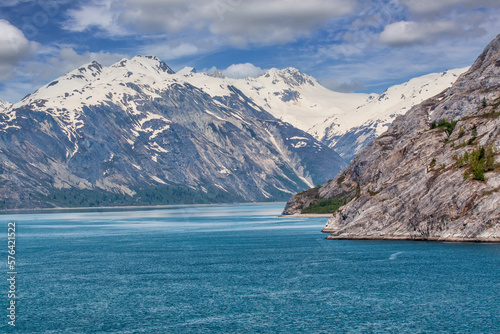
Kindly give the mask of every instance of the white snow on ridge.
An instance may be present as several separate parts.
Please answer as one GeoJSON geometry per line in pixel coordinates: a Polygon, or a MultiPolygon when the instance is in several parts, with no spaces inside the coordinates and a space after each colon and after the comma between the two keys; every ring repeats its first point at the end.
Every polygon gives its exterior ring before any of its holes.
{"type": "Polygon", "coordinates": [[[289,68],[282,70],[272,69],[257,78],[240,79],[233,84],[254,102],[277,118],[289,123],[303,131],[307,131],[316,124],[335,114],[342,113],[344,110],[354,108],[366,100],[367,94],[350,94],[334,92],[322,86],[313,78],[294,69],[289,68]]]}
{"type": "Polygon", "coordinates": [[[11,107],[12,107],[12,104],[6,101],[0,99],[0,113],[2,113],[11,107]]]}
{"type": "Polygon", "coordinates": [[[178,75],[188,76],[192,74],[196,73],[196,71],[194,67],[191,67],[187,66],[177,72],[175,73],[178,75]]]}
{"type": "MultiPolygon", "coordinates": [[[[51,82],[12,106],[13,109],[26,105],[51,113],[62,124],[69,137],[76,135],[76,131],[84,125],[80,118],[82,107],[109,103],[117,105],[130,114],[138,116],[141,121],[134,130],[138,132],[150,131],[152,138],[168,128],[169,120],[142,112],[134,100],[135,96],[152,99],[161,98],[161,93],[174,84],[189,84],[198,88],[213,97],[225,97],[233,94],[232,87],[236,88],[252,101],[256,107],[265,110],[277,118],[289,123],[321,140],[328,141],[330,146],[335,145],[335,139],[352,129],[364,126],[375,128],[377,135],[385,131],[395,117],[406,112],[413,106],[439,93],[450,86],[466,68],[431,74],[413,79],[403,84],[390,87],[382,94],[341,93],[332,91],[320,85],[316,79],[293,68],[277,69],[273,68],[256,78],[237,79],[210,76],[204,73],[198,73],[191,67],[186,67],[175,74],[165,63],[153,56],[137,56],[131,59],[123,59],[108,67],[104,67],[95,62],[83,66],[51,82]],[[153,118],[162,119],[166,125],[160,129],[143,128],[144,122],[153,118]]],[[[226,120],[206,109],[206,112],[222,121],[226,120]]],[[[0,112],[10,109],[0,102],[0,112]]]]}
{"type": "Polygon", "coordinates": [[[376,135],[378,136],[387,130],[388,126],[394,119],[398,115],[404,114],[414,106],[433,96],[438,94],[452,85],[468,68],[463,68],[446,71],[441,73],[434,73],[415,78],[403,84],[390,87],[381,95],[373,94],[362,104],[352,109],[347,109],[342,113],[330,117],[323,122],[317,124],[308,131],[317,138],[322,139],[326,138],[328,140],[336,136],[339,136],[354,128],[362,126],[374,126],[376,129],[376,135]]]}

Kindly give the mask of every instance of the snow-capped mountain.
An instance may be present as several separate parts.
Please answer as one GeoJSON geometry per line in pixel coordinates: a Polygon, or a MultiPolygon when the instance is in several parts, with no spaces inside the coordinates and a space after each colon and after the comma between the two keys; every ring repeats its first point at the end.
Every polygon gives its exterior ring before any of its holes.
{"type": "Polygon", "coordinates": [[[0,206],[4,208],[66,206],[189,203],[275,200],[288,198],[290,194],[330,179],[345,165],[343,160],[332,150],[309,134],[275,117],[232,84],[234,79],[216,78],[187,68],[176,74],[163,62],[152,56],[138,56],[131,59],[124,59],[106,68],[95,62],[83,66],[49,83],[0,114],[0,206]]]}
{"type": "Polygon", "coordinates": [[[4,112],[2,111],[9,109],[12,105],[12,104],[6,101],[0,99],[0,112],[4,112]]]}
{"type": "Polygon", "coordinates": [[[350,161],[356,153],[378,135],[386,131],[388,126],[396,116],[404,114],[412,107],[450,87],[467,68],[451,70],[415,78],[403,84],[390,87],[382,95],[374,94],[346,93],[334,92],[322,86],[316,79],[293,68],[280,70],[273,68],[256,78],[236,79],[226,78],[218,73],[215,77],[200,73],[194,75],[191,68],[181,70],[189,82],[214,97],[221,97],[230,95],[234,87],[244,94],[252,103],[276,117],[310,134],[338,152],[346,161],[350,161]]]}
{"type": "Polygon", "coordinates": [[[461,68],[438,73],[430,74],[413,79],[403,84],[390,87],[381,95],[371,94],[364,103],[354,109],[346,110],[344,113],[333,115],[321,123],[315,125],[308,132],[339,153],[346,161],[350,161],[360,150],[376,137],[386,131],[396,116],[403,115],[414,106],[450,87],[467,68],[461,68]]]}
{"type": "Polygon", "coordinates": [[[256,105],[270,113],[275,117],[290,124],[299,129],[307,131],[315,125],[321,123],[334,114],[342,114],[349,110],[353,110],[370,98],[368,94],[348,93],[341,93],[332,91],[320,85],[316,79],[293,68],[278,69],[273,68],[256,78],[236,79],[226,78],[219,73],[212,76],[208,76],[201,73],[190,77],[189,82],[214,97],[228,96],[231,92],[231,87],[235,87],[252,101],[256,105]]]}
{"type": "Polygon", "coordinates": [[[209,75],[187,67],[176,73],[155,56],[138,56],[131,59],[124,59],[108,67],[92,62],[54,80],[13,105],[7,103],[0,107],[0,207],[9,208],[15,207],[185,203],[278,200],[332,178],[345,166],[345,162],[334,150],[339,151],[347,161],[372,138],[383,131],[395,116],[403,113],[412,106],[450,86],[462,70],[455,70],[414,79],[403,85],[391,87],[383,95],[353,94],[333,92],[320,85],[316,79],[293,68],[271,69],[257,78],[237,79],[226,78],[219,72],[209,75]]]}

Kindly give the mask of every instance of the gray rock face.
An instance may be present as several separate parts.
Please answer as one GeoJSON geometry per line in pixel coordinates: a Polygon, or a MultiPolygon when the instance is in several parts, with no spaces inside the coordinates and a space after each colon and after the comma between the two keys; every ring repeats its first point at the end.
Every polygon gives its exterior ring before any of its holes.
{"type": "Polygon", "coordinates": [[[346,191],[356,191],[356,198],[335,212],[322,231],[330,233],[329,239],[412,239],[466,241],[500,241],[500,34],[483,52],[468,72],[462,75],[451,88],[413,108],[405,116],[400,116],[393,122],[388,131],[374,140],[357,155],[343,172],[317,189],[316,200],[307,191],[290,198],[284,213],[291,214],[300,212],[305,206],[324,198],[333,198],[346,191]],[[490,147],[490,160],[482,181],[475,179],[473,159],[462,159],[467,152],[470,157],[482,151],[484,161],[490,147]],[[438,127],[431,130],[431,124],[443,119],[457,122],[454,128],[438,127]]]}
{"type": "Polygon", "coordinates": [[[122,61],[106,69],[95,63],[80,68],[42,88],[18,104],[0,111],[0,209],[72,206],[132,205],[282,200],[296,192],[334,177],[345,165],[342,159],[331,149],[317,141],[312,136],[281,121],[256,106],[237,89],[222,97],[213,97],[188,83],[168,78],[174,72],[157,58],[147,56],[122,61]],[[317,164],[318,159],[325,163],[317,164]]]}

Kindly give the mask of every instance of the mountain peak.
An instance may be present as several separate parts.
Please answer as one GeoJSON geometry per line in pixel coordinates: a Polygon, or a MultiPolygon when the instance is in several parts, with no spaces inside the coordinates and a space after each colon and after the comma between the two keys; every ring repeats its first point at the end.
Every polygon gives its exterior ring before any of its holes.
{"type": "Polygon", "coordinates": [[[0,113],[7,109],[11,106],[12,106],[12,104],[6,101],[0,99],[0,113]]]}
{"type": "Polygon", "coordinates": [[[310,76],[302,72],[298,69],[292,67],[288,67],[283,69],[272,68],[265,72],[261,77],[270,78],[272,79],[273,83],[277,83],[278,81],[282,81],[291,86],[295,86],[308,85],[314,86],[317,82],[317,80],[310,76]]]}
{"type": "Polygon", "coordinates": [[[219,78],[224,79],[225,77],[223,73],[218,70],[216,70],[210,75],[215,78],[219,78]]]}
{"type": "Polygon", "coordinates": [[[470,69],[470,72],[473,72],[479,69],[479,68],[488,66],[491,62],[495,62],[496,67],[500,67],[500,57],[499,53],[500,47],[500,34],[492,41],[491,41],[481,54],[476,60],[470,69]]]}
{"type": "Polygon", "coordinates": [[[114,68],[134,66],[133,64],[137,64],[147,70],[151,72],[160,74],[162,73],[175,74],[175,72],[164,62],[155,56],[149,55],[145,56],[141,55],[137,55],[131,59],[124,58],[112,65],[114,68]]]}
{"type": "Polygon", "coordinates": [[[77,75],[83,75],[86,77],[89,75],[93,77],[100,75],[104,67],[96,61],[94,59],[92,62],[81,66],[77,69],[73,71],[68,73],[68,74],[77,75]]]}
{"type": "Polygon", "coordinates": [[[144,66],[154,70],[161,73],[175,74],[175,72],[164,62],[157,57],[153,55],[138,55],[131,59],[137,62],[144,66]]]}
{"type": "Polygon", "coordinates": [[[197,73],[196,69],[194,67],[186,66],[176,73],[179,75],[185,75],[183,76],[189,75],[195,73],[197,73]]]}

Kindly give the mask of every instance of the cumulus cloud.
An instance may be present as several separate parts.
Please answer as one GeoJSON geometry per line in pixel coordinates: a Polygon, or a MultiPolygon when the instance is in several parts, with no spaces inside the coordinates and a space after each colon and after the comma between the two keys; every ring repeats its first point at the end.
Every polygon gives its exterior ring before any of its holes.
{"type": "Polygon", "coordinates": [[[124,34],[125,32],[162,33],[198,32],[202,34],[213,34],[225,38],[230,43],[239,45],[249,43],[266,44],[287,42],[310,33],[320,25],[325,23],[332,19],[353,12],[355,8],[355,2],[347,0],[311,0],[307,1],[297,0],[256,0],[252,1],[230,0],[216,0],[212,1],[196,0],[191,1],[177,0],[166,1],[160,0],[126,0],[119,3],[111,0],[95,0],[67,13],[69,18],[63,26],[70,31],[84,31],[91,28],[97,28],[113,36],[124,34]]]}
{"type": "Polygon", "coordinates": [[[10,24],[7,20],[0,19],[0,81],[6,80],[14,76],[14,70],[20,61],[25,59],[32,55],[38,49],[38,44],[34,42],[28,41],[20,29],[10,24]]]}
{"type": "Polygon", "coordinates": [[[0,64],[17,64],[21,59],[25,58],[37,48],[37,44],[33,42],[28,41],[21,30],[12,25],[7,20],[0,19],[0,64]]]}
{"type": "Polygon", "coordinates": [[[355,12],[355,2],[340,0],[313,0],[305,1],[297,0],[279,1],[275,0],[271,1],[257,0],[243,2],[238,6],[229,9],[225,12],[211,17],[210,31],[215,34],[227,36],[232,43],[236,44],[255,43],[262,44],[283,43],[292,41],[299,37],[307,36],[320,25],[331,20],[355,12]]]}
{"type": "Polygon", "coordinates": [[[72,9],[67,12],[68,17],[69,17],[67,21],[63,23],[63,28],[76,32],[82,32],[89,29],[94,28],[107,32],[109,35],[118,36],[126,35],[126,33],[120,26],[116,24],[116,16],[115,12],[112,8],[112,1],[98,1],[100,2],[95,2],[89,5],[85,5],[77,9],[72,9]]]}
{"type": "Polygon", "coordinates": [[[419,44],[429,44],[435,41],[441,37],[452,36],[475,36],[484,34],[486,30],[479,28],[465,30],[461,25],[456,22],[448,21],[424,22],[403,21],[388,24],[379,36],[379,41],[383,44],[391,46],[405,46],[419,44]]]}
{"type": "Polygon", "coordinates": [[[231,65],[227,68],[221,71],[226,77],[233,78],[241,78],[256,77],[264,73],[266,71],[261,68],[250,63],[241,63],[239,64],[235,64],[231,65]]]}

